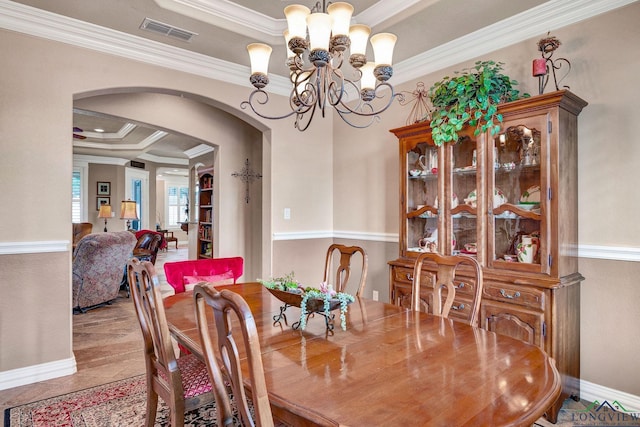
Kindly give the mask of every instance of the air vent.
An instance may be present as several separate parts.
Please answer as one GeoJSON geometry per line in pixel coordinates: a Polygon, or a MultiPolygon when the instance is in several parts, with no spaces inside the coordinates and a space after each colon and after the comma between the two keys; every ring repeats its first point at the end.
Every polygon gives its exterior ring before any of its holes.
{"type": "Polygon", "coordinates": [[[182,29],[157,21],[147,18],[146,17],[140,26],[140,30],[141,29],[160,34],[177,39],[183,41],[189,42],[193,37],[199,34],[186,30],[182,29]]]}

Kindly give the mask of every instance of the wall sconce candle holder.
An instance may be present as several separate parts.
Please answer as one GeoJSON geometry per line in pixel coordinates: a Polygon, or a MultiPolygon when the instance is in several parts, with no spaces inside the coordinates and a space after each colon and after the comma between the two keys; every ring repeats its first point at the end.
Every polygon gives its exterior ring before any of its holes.
{"type": "MultiPolygon", "coordinates": [[[[532,76],[538,77],[539,89],[539,95],[543,94],[551,76],[553,76],[555,86],[555,90],[560,90],[559,84],[569,73],[571,69],[571,63],[565,58],[552,58],[554,52],[562,43],[554,36],[550,36],[548,32],[547,37],[538,40],[538,47],[542,57],[533,60],[532,69],[532,76]],[[567,70],[558,80],[557,71],[562,70],[564,66],[567,70]]],[[[564,88],[569,89],[565,84],[564,88]]]]}

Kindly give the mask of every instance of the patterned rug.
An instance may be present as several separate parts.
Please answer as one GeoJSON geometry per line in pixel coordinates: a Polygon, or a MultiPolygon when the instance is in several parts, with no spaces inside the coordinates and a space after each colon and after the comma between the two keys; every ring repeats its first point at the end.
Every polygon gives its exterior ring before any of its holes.
{"type": "MultiPolygon", "coordinates": [[[[146,394],[145,375],[138,376],[75,392],[22,405],[5,410],[4,427],[139,427],[144,425],[146,394]]],[[[558,423],[554,425],[543,419],[538,420],[533,426],[538,427],[618,426],[640,426],[640,413],[633,411],[618,412],[608,408],[594,407],[589,402],[566,399],[558,418],[558,423]]],[[[215,403],[185,414],[185,427],[216,426],[217,422],[215,403]]],[[[169,426],[169,409],[160,398],[155,427],[169,426]]]]}
{"type": "MultiPolygon", "coordinates": [[[[139,427],[144,425],[146,398],[145,375],[141,375],[111,383],[11,408],[5,410],[4,427],[49,427],[53,426],[78,427],[139,427]]],[[[217,425],[215,403],[185,414],[185,427],[208,426],[217,425]]],[[[169,426],[169,409],[160,398],[155,427],[169,426]]]]}

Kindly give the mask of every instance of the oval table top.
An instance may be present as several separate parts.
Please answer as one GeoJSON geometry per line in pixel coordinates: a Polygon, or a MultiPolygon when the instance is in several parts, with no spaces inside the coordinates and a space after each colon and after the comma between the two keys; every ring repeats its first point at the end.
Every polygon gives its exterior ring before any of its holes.
{"type": "MultiPolygon", "coordinates": [[[[267,385],[274,416],[298,425],[397,426],[531,426],[560,395],[560,377],[553,361],[539,348],[518,340],[437,316],[414,312],[386,303],[360,298],[348,306],[345,331],[341,330],[338,310],[333,335],[327,333],[323,316],[317,315],[309,319],[305,330],[295,330],[283,323],[274,325],[273,319],[280,311],[281,303],[259,283],[245,283],[223,287],[241,294],[249,304],[257,325],[267,385]]],[[[184,345],[195,353],[202,355],[195,320],[195,312],[192,291],[165,298],[166,315],[172,334],[184,345]]],[[[300,309],[288,306],[286,313],[290,325],[299,319],[300,309]]]]}

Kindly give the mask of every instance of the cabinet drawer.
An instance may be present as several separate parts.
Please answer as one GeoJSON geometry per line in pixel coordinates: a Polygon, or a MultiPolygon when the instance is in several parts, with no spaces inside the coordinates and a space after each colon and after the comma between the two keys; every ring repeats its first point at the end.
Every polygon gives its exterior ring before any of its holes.
{"type": "MultiPolygon", "coordinates": [[[[413,283],[413,268],[395,267],[393,269],[394,273],[393,276],[395,282],[399,282],[406,283],[410,285],[413,283]]],[[[432,281],[434,277],[433,273],[423,270],[420,283],[421,283],[421,287],[432,287],[432,281]]]]}
{"type": "MultiPolygon", "coordinates": [[[[391,296],[391,300],[393,304],[409,309],[411,306],[411,299],[412,289],[411,285],[404,283],[394,282],[392,287],[391,296]]],[[[471,299],[457,293],[450,311],[449,317],[456,319],[466,320],[470,318],[472,306],[471,299]]],[[[433,299],[432,288],[428,287],[422,287],[421,291],[422,311],[431,312],[430,307],[433,299]]],[[[446,301],[447,290],[443,288],[442,297],[442,305],[446,301]]]]}
{"type": "MultiPolygon", "coordinates": [[[[455,282],[456,290],[456,294],[472,297],[475,291],[475,282],[465,277],[456,277],[455,282]]],[[[413,281],[413,269],[401,267],[394,267],[393,272],[394,270],[393,279],[395,283],[405,283],[411,285],[413,281]]],[[[432,282],[435,276],[433,272],[423,270],[421,280],[421,288],[425,289],[428,288],[432,288],[432,282]]]]}
{"type": "Polygon", "coordinates": [[[493,300],[544,310],[545,298],[544,291],[535,288],[511,286],[505,284],[485,283],[483,291],[483,298],[493,299],[493,300]]]}

